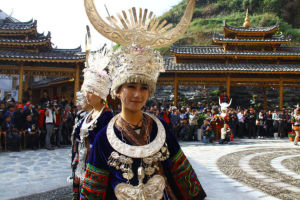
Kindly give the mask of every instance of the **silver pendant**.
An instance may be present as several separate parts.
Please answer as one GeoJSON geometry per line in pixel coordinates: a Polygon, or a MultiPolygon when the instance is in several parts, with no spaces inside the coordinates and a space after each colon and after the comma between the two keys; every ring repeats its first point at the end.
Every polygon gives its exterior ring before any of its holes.
{"type": "Polygon", "coordinates": [[[121,183],[116,186],[115,190],[115,194],[118,200],[160,200],[163,198],[165,186],[165,181],[163,177],[159,175],[156,175],[149,179],[149,181],[145,184],[144,185],[141,181],[138,186],[134,186],[126,183],[121,183]]]}

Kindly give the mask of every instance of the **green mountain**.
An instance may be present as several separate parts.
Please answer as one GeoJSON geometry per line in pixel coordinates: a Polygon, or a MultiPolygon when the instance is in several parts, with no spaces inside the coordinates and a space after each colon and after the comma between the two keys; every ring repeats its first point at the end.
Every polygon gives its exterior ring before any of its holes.
{"type": "MultiPolygon", "coordinates": [[[[228,25],[239,27],[243,25],[246,14],[246,10],[248,7],[250,18],[251,26],[258,27],[263,27],[275,25],[278,21],[280,24],[280,29],[278,34],[283,33],[284,35],[293,37],[291,46],[300,46],[300,0],[197,0],[195,9],[193,19],[187,32],[182,38],[175,43],[177,45],[211,45],[211,40],[214,32],[219,33],[223,33],[223,21],[225,20],[228,25]]],[[[164,14],[161,19],[166,19],[169,23],[176,24],[179,22],[184,13],[187,0],[183,0],[183,1],[164,14]]],[[[163,54],[168,54],[169,47],[160,49],[163,54]]]]}

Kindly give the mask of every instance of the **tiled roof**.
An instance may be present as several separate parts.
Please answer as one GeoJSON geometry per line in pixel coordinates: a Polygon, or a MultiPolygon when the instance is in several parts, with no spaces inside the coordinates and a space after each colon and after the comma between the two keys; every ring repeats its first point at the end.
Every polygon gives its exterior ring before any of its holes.
{"type": "Polygon", "coordinates": [[[238,51],[228,50],[226,51],[222,48],[218,46],[172,46],[170,52],[175,54],[194,55],[245,55],[249,56],[253,55],[264,56],[300,56],[300,47],[281,47],[276,50],[278,51],[238,51]]]}
{"type": "Polygon", "coordinates": [[[224,37],[224,35],[222,34],[215,34],[213,37],[213,41],[230,42],[262,42],[291,42],[291,38],[285,38],[283,35],[279,36],[272,36],[271,38],[261,39],[254,39],[256,38],[250,39],[239,39],[224,37]]]}
{"type": "Polygon", "coordinates": [[[39,34],[37,38],[33,39],[26,40],[24,39],[13,39],[0,37],[0,43],[12,43],[29,44],[38,43],[46,41],[51,39],[50,33],[49,31],[48,35],[44,36],[46,35],[39,34]]]}
{"type": "Polygon", "coordinates": [[[65,77],[49,77],[46,79],[37,81],[32,83],[33,87],[34,87],[46,85],[52,83],[52,84],[55,83],[68,80],[71,78],[65,77]]]}
{"type": "Polygon", "coordinates": [[[6,20],[4,20],[0,22],[0,30],[26,30],[36,27],[37,23],[36,19],[35,21],[31,20],[27,22],[10,22],[6,20]]]}
{"type": "Polygon", "coordinates": [[[241,72],[245,71],[260,72],[300,72],[300,64],[246,64],[228,64],[222,63],[224,64],[216,63],[185,63],[175,64],[174,57],[170,56],[171,57],[164,57],[164,59],[166,71],[201,71],[205,72],[210,71],[234,71],[241,72]]]}
{"type": "Polygon", "coordinates": [[[53,60],[55,63],[55,60],[63,60],[67,61],[76,60],[81,60],[85,59],[85,53],[81,52],[81,47],[74,49],[52,49],[51,51],[35,53],[33,52],[26,52],[14,50],[0,50],[0,59],[24,60],[29,60],[27,59],[34,60],[53,60]]]}
{"type": "Polygon", "coordinates": [[[273,26],[267,27],[234,27],[227,25],[225,21],[224,22],[224,27],[225,27],[233,31],[248,32],[265,32],[276,31],[279,27],[279,23],[277,23],[273,26]]]}

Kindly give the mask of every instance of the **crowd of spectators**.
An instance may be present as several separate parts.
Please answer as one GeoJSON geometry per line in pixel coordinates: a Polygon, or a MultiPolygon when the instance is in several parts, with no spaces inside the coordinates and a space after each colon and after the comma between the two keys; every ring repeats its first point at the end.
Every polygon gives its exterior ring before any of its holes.
{"type": "Polygon", "coordinates": [[[55,146],[59,147],[62,145],[67,145],[71,144],[70,139],[74,122],[74,118],[77,111],[75,107],[70,106],[66,101],[45,97],[42,97],[38,105],[33,105],[29,100],[24,104],[14,101],[14,99],[9,99],[0,103],[0,149],[4,150],[5,149],[15,151],[19,151],[23,149],[35,149],[44,147],[49,150],[53,150],[55,146]]]}
{"type": "MultiPolygon", "coordinates": [[[[183,140],[187,141],[196,140],[200,140],[197,128],[203,136],[211,136],[207,139],[211,141],[214,135],[212,127],[212,123],[215,119],[215,116],[220,114],[221,112],[220,108],[216,102],[213,102],[209,104],[188,104],[177,107],[173,105],[171,101],[167,102],[155,100],[153,102],[148,104],[144,110],[164,119],[165,121],[173,131],[178,140],[183,140]]],[[[287,137],[288,133],[292,131],[292,119],[293,109],[281,110],[258,110],[251,108],[241,108],[237,109],[233,108],[228,108],[228,127],[221,127],[229,130],[233,137],[244,138],[258,138],[258,139],[275,137],[282,138],[287,137]]]]}
{"type": "MultiPolygon", "coordinates": [[[[76,107],[69,104],[64,100],[52,99],[44,96],[37,105],[33,105],[28,101],[23,105],[11,99],[0,102],[0,148],[18,151],[26,148],[35,149],[44,147],[49,150],[53,150],[54,146],[67,145],[71,144],[70,138],[77,111],[76,107]]],[[[216,116],[221,112],[220,108],[216,102],[208,104],[195,103],[183,105],[179,107],[174,106],[172,101],[165,102],[154,99],[145,106],[144,111],[151,113],[164,120],[175,135],[178,140],[187,141],[205,140],[213,142],[215,134],[212,125],[216,116]]],[[[256,110],[252,108],[242,109],[228,108],[228,126],[221,127],[221,142],[229,142],[229,136],[241,138],[254,138],[287,137],[288,133],[292,131],[292,125],[291,118],[293,110],[270,110],[266,111],[262,110],[256,110]]]]}

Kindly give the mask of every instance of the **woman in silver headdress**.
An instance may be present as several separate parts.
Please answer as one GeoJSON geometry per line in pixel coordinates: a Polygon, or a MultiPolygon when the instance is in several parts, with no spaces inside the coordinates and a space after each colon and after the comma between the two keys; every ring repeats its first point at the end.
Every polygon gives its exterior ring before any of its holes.
{"type": "Polygon", "coordinates": [[[73,198],[74,200],[79,199],[80,189],[80,180],[76,175],[75,177],[75,173],[78,163],[78,145],[80,142],[80,130],[84,119],[87,115],[87,114],[91,112],[93,108],[92,106],[88,104],[85,95],[80,91],[76,93],[77,100],[76,98],[76,106],[78,110],[75,119],[75,121],[71,137],[72,146],[71,151],[71,157],[72,178],[73,186],[73,198]]]}
{"type": "Polygon", "coordinates": [[[294,143],[296,145],[298,145],[298,142],[300,138],[300,109],[298,106],[294,111],[294,113],[292,119],[293,126],[292,127],[296,134],[295,136],[294,143]]]}
{"type": "Polygon", "coordinates": [[[111,85],[111,81],[109,76],[106,70],[110,61],[110,52],[105,47],[100,50],[95,52],[91,52],[87,48],[87,58],[86,67],[84,70],[84,81],[81,90],[86,98],[86,103],[92,106],[93,109],[81,120],[80,124],[75,131],[76,146],[74,154],[73,163],[74,174],[73,183],[73,199],[79,199],[80,186],[80,182],[84,179],[86,168],[86,166],[90,150],[97,133],[108,124],[108,122],[112,119],[113,115],[110,109],[106,108],[105,104],[111,85]]]}
{"type": "MultiPolygon", "coordinates": [[[[191,199],[204,199],[206,195],[192,167],[182,151],[176,139],[167,126],[165,122],[148,113],[143,113],[142,109],[148,99],[154,96],[158,75],[164,71],[164,62],[159,52],[152,48],[162,46],[174,40],[175,36],[162,34],[166,28],[162,26],[154,27],[156,23],[151,23],[151,16],[147,16],[147,10],[143,13],[141,9],[138,18],[134,7],[129,14],[131,21],[130,25],[126,13],[122,12],[124,17],[119,16],[124,29],[114,29],[102,23],[103,21],[96,12],[92,1],[86,0],[85,4],[88,15],[93,25],[105,36],[125,46],[113,54],[109,73],[112,78],[111,97],[121,99],[121,113],[115,116],[104,129],[98,133],[94,141],[91,151],[81,192],[81,199],[107,199],[130,200],[191,199]]],[[[186,13],[183,20],[175,30],[167,31],[177,35],[185,31],[191,18],[195,0],[189,0],[186,13]]],[[[115,18],[111,17],[112,23],[116,28],[115,18]]]]}

